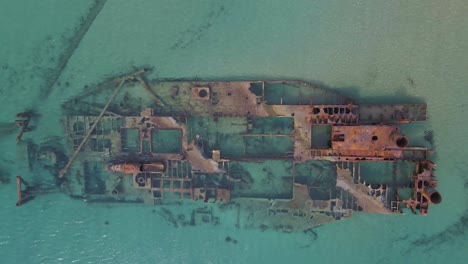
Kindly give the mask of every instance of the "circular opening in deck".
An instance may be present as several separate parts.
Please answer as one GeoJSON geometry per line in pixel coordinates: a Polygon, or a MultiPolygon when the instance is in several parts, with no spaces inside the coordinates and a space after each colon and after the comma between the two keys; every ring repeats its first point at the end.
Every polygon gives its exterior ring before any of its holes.
{"type": "Polygon", "coordinates": [[[202,89],[203,90],[200,90],[198,94],[200,98],[203,98],[207,96],[208,94],[208,92],[206,90],[202,89]]]}
{"type": "Polygon", "coordinates": [[[439,204],[441,202],[442,198],[439,192],[436,191],[436,192],[431,193],[430,195],[430,199],[433,204],[439,204]]]}
{"type": "Polygon", "coordinates": [[[402,137],[399,137],[396,141],[397,146],[401,148],[403,148],[407,146],[409,142],[407,138],[404,136],[400,136],[402,137]]]}
{"type": "Polygon", "coordinates": [[[378,140],[378,136],[372,136],[372,141],[374,141],[378,140]]]}
{"type": "Polygon", "coordinates": [[[136,182],[142,185],[145,184],[146,180],[144,176],[138,175],[136,178],[136,182]]]}

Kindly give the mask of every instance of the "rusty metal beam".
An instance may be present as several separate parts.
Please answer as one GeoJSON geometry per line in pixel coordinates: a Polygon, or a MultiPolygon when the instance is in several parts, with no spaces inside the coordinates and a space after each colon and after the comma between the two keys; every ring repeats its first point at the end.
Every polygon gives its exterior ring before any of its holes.
{"type": "Polygon", "coordinates": [[[119,84],[118,86],[107,103],[102,110],[100,114],[89,129],[86,135],[64,168],[60,171],[59,176],[59,178],[62,178],[66,173],[74,161],[84,145],[87,141],[91,135],[94,129],[107,110],[110,105],[114,100],[126,81],[133,79],[134,79],[139,75],[144,73],[146,71],[143,69],[141,70],[135,72],[135,73],[128,75],[121,79],[119,84]]]}

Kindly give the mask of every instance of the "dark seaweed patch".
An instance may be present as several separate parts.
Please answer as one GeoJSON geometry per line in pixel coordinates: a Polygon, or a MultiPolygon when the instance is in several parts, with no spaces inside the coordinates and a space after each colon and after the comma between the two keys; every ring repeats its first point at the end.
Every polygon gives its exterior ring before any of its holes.
{"type": "Polygon", "coordinates": [[[428,130],[424,132],[424,139],[432,145],[433,145],[433,130],[428,130]]]}
{"type": "Polygon", "coordinates": [[[311,237],[312,239],[312,241],[314,241],[318,239],[318,235],[316,231],[315,232],[314,228],[312,228],[304,230],[304,234],[305,234],[311,237]]]}
{"type": "Polygon", "coordinates": [[[10,182],[10,174],[5,171],[1,169],[0,170],[0,184],[6,184],[10,182]]]}
{"type": "Polygon", "coordinates": [[[228,244],[229,243],[237,244],[238,242],[237,240],[229,236],[226,236],[225,240],[228,244]]]}
{"type": "MultiPolygon", "coordinates": [[[[61,54],[59,55],[57,65],[54,69],[47,69],[44,74],[45,79],[45,83],[41,88],[41,98],[46,98],[51,92],[53,87],[56,83],[60,76],[62,72],[65,68],[69,60],[81,42],[84,36],[88,31],[97,16],[100,12],[104,6],[107,0],[97,0],[94,5],[90,8],[88,13],[86,17],[81,17],[79,26],[75,28],[74,34],[71,38],[67,40],[68,44],[61,54]]],[[[57,60],[53,56],[48,60],[53,61],[57,60]]],[[[52,44],[50,47],[52,49],[56,47],[52,44]]],[[[66,40],[63,34],[61,38],[66,40]]],[[[51,38],[49,35],[48,37],[50,40],[51,38]]]]}
{"type": "Polygon", "coordinates": [[[176,219],[171,211],[165,208],[161,208],[161,211],[158,212],[160,216],[168,222],[172,224],[175,228],[179,227],[178,223],[176,219]]]}
{"type": "Polygon", "coordinates": [[[210,10],[205,16],[201,24],[190,27],[182,32],[180,37],[178,39],[170,48],[171,50],[180,49],[184,49],[190,46],[197,41],[201,39],[212,26],[217,19],[226,13],[224,5],[219,6],[213,6],[210,10]]]}
{"type": "Polygon", "coordinates": [[[316,231],[315,232],[316,227],[308,229],[307,229],[302,232],[307,236],[307,237],[311,239],[311,242],[301,246],[298,247],[303,249],[310,247],[314,242],[315,241],[318,239],[318,235],[316,231]]]}
{"type": "MultiPolygon", "coordinates": [[[[465,236],[468,228],[468,210],[466,210],[462,216],[453,224],[442,231],[430,236],[423,236],[420,238],[413,241],[410,245],[424,248],[424,251],[429,251],[436,248],[439,245],[445,243],[455,243],[455,240],[465,236]]],[[[405,252],[406,254],[409,250],[405,252]]]]}
{"type": "Polygon", "coordinates": [[[414,80],[414,79],[409,76],[406,78],[406,79],[409,85],[413,87],[417,86],[416,85],[415,81],[414,80]]]}

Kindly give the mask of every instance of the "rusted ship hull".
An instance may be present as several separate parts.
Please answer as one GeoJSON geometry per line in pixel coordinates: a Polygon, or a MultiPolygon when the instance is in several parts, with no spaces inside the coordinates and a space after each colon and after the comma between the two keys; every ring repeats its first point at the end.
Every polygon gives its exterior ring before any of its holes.
{"type": "Polygon", "coordinates": [[[434,163],[426,160],[430,152],[426,146],[413,146],[411,137],[404,135],[406,125],[427,120],[426,104],[358,105],[351,99],[305,82],[289,81],[201,82],[182,81],[150,82],[140,75],[129,78],[134,81],[106,105],[99,116],[98,112],[103,106],[95,98],[109,98],[119,81],[105,83],[64,104],[66,115],[62,121],[70,154],[76,151],[76,160],[69,161],[69,168],[60,179],[68,193],[74,197],[85,197],[89,201],[142,202],[155,205],[165,204],[177,200],[216,208],[229,209],[237,215],[236,227],[272,228],[288,232],[303,230],[351,216],[353,211],[377,213],[400,213],[407,207],[426,215],[428,205],[439,203],[442,196],[434,189],[437,183],[433,174],[434,163]]]}

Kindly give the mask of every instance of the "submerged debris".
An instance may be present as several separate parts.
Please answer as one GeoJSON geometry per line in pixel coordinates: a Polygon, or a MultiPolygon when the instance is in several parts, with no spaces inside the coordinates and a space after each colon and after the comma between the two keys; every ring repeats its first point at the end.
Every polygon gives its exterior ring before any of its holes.
{"type": "Polygon", "coordinates": [[[16,205],[17,206],[21,206],[35,198],[35,187],[31,185],[27,182],[20,176],[17,176],[16,179],[17,194],[18,198],[16,205]]]}
{"type": "Polygon", "coordinates": [[[311,240],[316,240],[318,238],[318,234],[315,232],[314,228],[312,228],[304,230],[304,232],[305,234],[310,236],[313,239],[311,240]]]}
{"type": "Polygon", "coordinates": [[[9,173],[8,173],[2,169],[0,169],[0,184],[7,184],[11,181],[10,178],[11,177],[9,173]]]}
{"type": "Polygon", "coordinates": [[[179,227],[177,220],[173,215],[173,213],[169,210],[165,208],[161,208],[160,212],[159,210],[159,215],[163,217],[164,219],[170,223],[175,227],[179,227]]]}
{"type": "Polygon", "coordinates": [[[226,242],[236,244],[239,242],[237,240],[232,238],[233,237],[227,236],[225,239],[226,242]]]}

